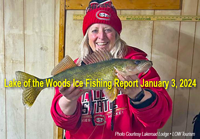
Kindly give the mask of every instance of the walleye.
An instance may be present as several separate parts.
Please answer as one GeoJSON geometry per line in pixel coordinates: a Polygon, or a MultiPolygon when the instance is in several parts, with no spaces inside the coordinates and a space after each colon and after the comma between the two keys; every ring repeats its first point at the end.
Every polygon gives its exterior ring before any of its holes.
{"type": "MultiPolygon", "coordinates": [[[[83,60],[83,61],[86,65],[81,66],[77,66],[72,59],[68,56],[65,57],[53,70],[51,74],[54,76],[44,79],[40,79],[34,76],[21,71],[16,71],[16,76],[17,80],[21,82],[22,86],[21,86],[23,90],[22,97],[23,104],[28,108],[32,106],[40,92],[45,88],[50,87],[45,84],[47,84],[46,80],[60,81],[62,82],[66,80],[66,79],[71,82],[74,80],[82,81],[85,86],[87,79],[95,81],[96,80],[110,81],[114,81],[117,78],[116,73],[116,69],[121,74],[126,76],[131,75],[139,74],[139,73],[148,71],[148,69],[152,66],[152,62],[148,60],[143,60],[121,59],[113,59],[110,53],[104,50],[105,51],[97,51],[91,54],[86,56],[83,60]],[[36,86],[38,87],[33,86],[33,82],[36,80],[45,82],[43,86],[36,86]],[[28,82],[29,81],[30,82],[30,86],[26,87],[24,86],[24,82],[28,82]]],[[[114,86],[113,88],[109,89],[105,87],[98,87],[84,86],[83,89],[103,90],[105,96],[110,100],[108,101],[112,101],[116,98],[117,94],[117,90],[114,86]]]]}

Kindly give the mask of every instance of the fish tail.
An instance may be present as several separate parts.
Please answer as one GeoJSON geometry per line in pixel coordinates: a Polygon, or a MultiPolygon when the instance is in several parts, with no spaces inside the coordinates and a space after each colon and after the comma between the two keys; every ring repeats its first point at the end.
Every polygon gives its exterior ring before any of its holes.
{"type": "Polygon", "coordinates": [[[21,82],[21,88],[23,89],[22,98],[22,102],[24,106],[25,104],[26,108],[30,108],[32,106],[40,92],[42,92],[40,91],[46,87],[35,86],[37,87],[33,86],[33,81],[37,81],[36,80],[40,82],[40,81],[44,81],[43,80],[36,77],[27,73],[20,71],[16,71],[16,79],[21,82]]]}

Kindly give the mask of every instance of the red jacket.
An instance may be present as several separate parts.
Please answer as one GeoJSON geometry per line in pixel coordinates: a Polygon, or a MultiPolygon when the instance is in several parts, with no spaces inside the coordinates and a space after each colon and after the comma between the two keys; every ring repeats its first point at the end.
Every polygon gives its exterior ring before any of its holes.
{"type": "MultiPolygon", "coordinates": [[[[171,114],[172,110],[172,101],[167,92],[163,87],[150,87],[143,89],[148,89],[152,94],[152,98],[151,98],[140,104],[136,105],[130,102],[129,97],[123,94],[119,94],[116,100],[115,112],[114,121],[114,131],[111,130],[111,122],[112,112],[109,101],[106,99],[101,91],[92,91],[92,103],[94,107],[94,115],[95,127],[92,123],[90,109],[89,104],[88,93],[86,93],[80,97],[77,103],[77,108],[74,114],[70,116],[65,115],[61,110],[58,104],[58,100],[62,95],[56,87],[56,93],[53,99],[52,104],[51,111],[52,117],[56,125],[66,130],[66,134],[65,135],[67,139],[109,139],[113,138],[116,139],[120,138],[131,139],[136,139],[140,137],[140,139],[157,139],[157,129],[162,128],[171,114]]],[[[128,52],[124,59],[146,59],[146,54],[142,51],[136,48],[128,47],[128,52]]],[[[140,74],[139,73],[139,77],[142,83],[143,78],[146,81],[158,81],[161,79],[153,67],[144,75],[140,74]]]]}

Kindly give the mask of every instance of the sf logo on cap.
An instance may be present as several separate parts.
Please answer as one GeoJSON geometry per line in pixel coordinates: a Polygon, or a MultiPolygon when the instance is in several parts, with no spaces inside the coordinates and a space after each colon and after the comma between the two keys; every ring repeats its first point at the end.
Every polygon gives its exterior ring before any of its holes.
{"type": "Polygon", "coordinates": [[[100,10],[96,12],[96,17],[100,20],[110,20],[110,13],[106,11],[102,10],[100,10]]]}

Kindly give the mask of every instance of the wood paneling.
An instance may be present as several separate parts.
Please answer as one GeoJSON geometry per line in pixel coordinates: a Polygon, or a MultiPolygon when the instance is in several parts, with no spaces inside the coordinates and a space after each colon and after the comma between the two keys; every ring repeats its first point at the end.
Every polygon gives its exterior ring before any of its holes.
{"type": "Polygon", "coordinates": [[[198,1],[200,0],[182,0],[182,15],[196,15],[198,6],[198,1]]]}
{"type": "Polygon", "coordinates": [[[6,108],[5,104],[5,100],[6,96],[5,91],[4,82],[3,84],[5,77],[5,56],[4,49],[5,51],[4,44],[4,21],[3,23],[4,19],[4,10],[3,12],[4,6],[4,1],[2,0],[0,0],[0,126],[1,124],[0,129],[0,137],[3,139],[7,138],[6,137],[6,119],[5,108],[6,108]]]}
{"type": "MultiPolygon", "coordinates": [[[[188,105],[186,121],[186,132],[191,132],[193,131],[193,127],[194,125],[192,123],[193,119],[200,111],[200,100],[199,102],[200,94],[200,89],[199,85],[200,77],[200,66],[199,61],[200,57],[199,52],[200,54],[200,23],[197,23],[196,26],[195,37],[194,54],[191,56],[193,56],[192,69],[192,74],[191,79],[196,79],[197,83],[197,87],[193,88],[190,89],[190,93],[188,97],[189,100],[188,105]]],[[[190,137],[186,137],[186,139],[193,139],[190,137]]]]}
{"type": "MultiPolygon", "coordinates": [[[[180,23],[178,22],[164,22],[166,21],[156,22],[154,21],[153,41],[152,50],[152,59],[154,68],[156,69],[159,74],[161,78],[161,80],[168,81],[172,81],[170,80],[175,79],[177,64],[176,66],[177,60],[178,41],[179,35],[179,29],[180,23]]],[[[162,132],[166,132],[170,133],[171,132],[172,122],[172,117],[170,117],[166,124],[163,128],[158,131],[162,132]]],[[[155,11],[155,15],[179,15],[181,11],[155,11]]],[[[174,88],[169,87],[167,90],[172,99],[173,101],[174,99],[174,88]]],[[[159,136],[158,139],[171,139],[170,135],[167,137],[159,136]]]]}
{"type": "MultiPolygon", "coordinates": [[[[180,0],[161,0],[163,1],[157,0],[112,0],[113,4],[116,8],[117,9],[127,9],[125,10],[132,9],[180,9],[180,0]]],[[[73,0],[66,0],[66,9],[84,9],[84,11],[87,7],[90,1],[91,0],[81,0],[77,1],[73,0]]]]}
{"type": "Polygon", "coordinates": [[[0,70],[0,78],[1,82],[0,87],[0,139],[15,139],[36,138],[40,139],[49,138],[53,138],[53,123],[52,118],[49,111],[54,93],[54,89],[47,89],[43,91],[36,101],[35,106],[28,110],[26,110],[22,104],[21,96],[22,90],[21,88],[5,88],[3,83],[5,78],[9,81],[15,79],[15,71],[19,70],[28,72],[42,78],[49,77],[50,73],[54,66],[54,42],[54,21],[54,17],[57,15],[54,15],[55,5],[54,0],[31,1],[21,0],[17,1],[9,0],[0,0],[0,70]]]}
{"type": "MultiPolygon", "coordinates": [[[[5,78],[9,81],[14,79],[15,77],[15,71],[18,70],[24,70],[24,37],[23,20],[24,22],[23,13],[23,0],[18,0],[13,3],[13,0],[4,0],[4,16],[5,38],[5,71],[6,75],[5,78]]],[[[21,98],[21,94],[22,90],[18,88],[6,88],[6,125],[6,129],[7,139],[24,139],[25,135],[25,113],[24,108],[22,104],[21,98]]]]}
{"type": "MultiPolygon", "coordinates": [[[[180,27],[179,47],[178,51],[177,68],[176,79],[178,87],[175,91],[173,118],[172,131],[181,132],[186,131],[187,125],[188,110],[189,102],[189,93],[190,91],[188,87],[182,87],[184,88],[179,87],[181,82],[180,80],[183,79],[189,79],[191,78],[191,74],[193,54],[194,46],[195,26],[195,22],[189,23],[191,22],[181,22],[180,27]]],[[[182,15],[196,15],[197,5],[197,0],[189,1],[191,0],[183,0],[183,4],[182,15]]],[[[177,137],[173,136],[172,139],[182,139],[186,137],[181,136],[177,137]]]]}
{"type": "MultiPolygon", "coordinates": [[[[55,6],[54,12],[55,12],[54,16],[55,14],[54,19],[54,47],[55,45],[54,50],[54,66],[56,66],[59,62],[59,30],[60,14],[60,0],[56,0],[55,3],[54,7],[55,6]]],[[[53,139],[63,139],[60,137],[57,136],[61,134],[62,135],[62,129],[61,129],[55,125],[55,122],[53,125],[54,136],[53,139]],[[58,132],[60,132],[61,130],[61,133],[58,132]]]]}
{"type": "Polygon", "coordinates": [[[60,16],[59,21],[59,53],[58,58],[60,62],[62,60],[64,56],[64,52],[65,48],[64,49],[65,37],[65,15],[66,17],[65,13],[66,15],[65,6],[65,0],[60,0],[60,12],[59,16],[60,14],[59,18],[60,16]]]}
{"type": "Polygon", "coordinates": [[[55,14],[54,19],[54,47],[55,45],[54,51],[55,49],[54,53],[54,55],[55,67],[59,62],[59,57],[58,59],[59,55],[59,31],[60,27],[59,29],[60,15],[60,0],[56,0],[55,3],[54,7],[55,5],[54,12],[55,12],[54,16],[55,14]]]}
{"type": "Polygon", "coordinates": [[[75,10],[77,11],[71,10],[67,10],[66,19],[67,23],[66,21],[66,29],[65,44],[66,48],[65,46],[65,54],[70,56],[73,59],[77,58],[80,54],[80,50],[79,46],[81,42],[83,37],[82,28],[82,23],[84,22],[80,21],[77,21],[73,20],[73,14],[82,14],[85,12],[82,10],[75,10]]]}
{"type": "MultiPolygon", "coordinates": [[[[199,102],[200,94],[200,86],[198,85],[197,86],[196,88],[192,88],[190,89],[189,100],[189,104],[187,112],[187,127],[186,132],[191,132],[193,131],[193,127],[194,125],[192,123],[193,119],[200,111],[200,100],[199,102]]],[[[200,80],[200,61],[199,63],[200,55],[200,23],[198,22],[199,23],[195,23],[195,34],[194,43],[194,47],[192,63],[191,69],[192,67],[192,72],[191,79],[196,79],[198,84],[200,80]]],[[[198,4],[197,15],[200,15],[200,3],[198,0],[198,4]]],[[[191,137],[186,137],[186,139],[191,139],[191,137]]]]}
{"type": "MultiPolygon", "coordinates": [[[[154,21],[146,21],[148,22],[139,21],[135,22],[131,21],[122,21],[122,30],[121,37],[128,45],[136,47],[144,51],[148,54],[148,58],[151,59],[151,53],[152,49],[151,48],[152,40],[153,22],[154,21]]],[[[137,11],[129,10],[121,10],[121,13],[119,14],[139,15],[152,15],[154,14],[154,10],[135,10],[137,11]]]]}
{"type": "MultiPolygon", "coordinates": [[[[65,51],[64,53],[65,33],[65,15],[65,0],[59,0],[55,1],[55,16],[54,20],[55,24],[54,27],[55,31],[55,36],[54,38],[55,42],[55,46],[54,51],[55,49],[54,58],[55,62],[54,64],[55,66],[63,59],[64,55],[65,51]]],[[[62,139],[63,137],[63,131],[62,129],[58,127],[54,124],[54,139],[62,139]]]]}
{"type": "MultiPolygon", "coordinates": [[[[55,0],[42,0],[38,1],[32,0],[26,0],[25,3],[25,12],[24,10],[25,16],[25,71],[36,76],[40,78],[46,78],[51,76],[51,71],[54,66],[54,8],[55,8],[54,4],[55,0]]],[[[54,93],[54,88],[49,88],[41,91],[33,106],[30,109],[26,110],[26,138],[33,139],[37,138],[38,139],[49,139],[53,138],[53,125],[52,118],[50,112],[51,103],[54,93]]]]}

